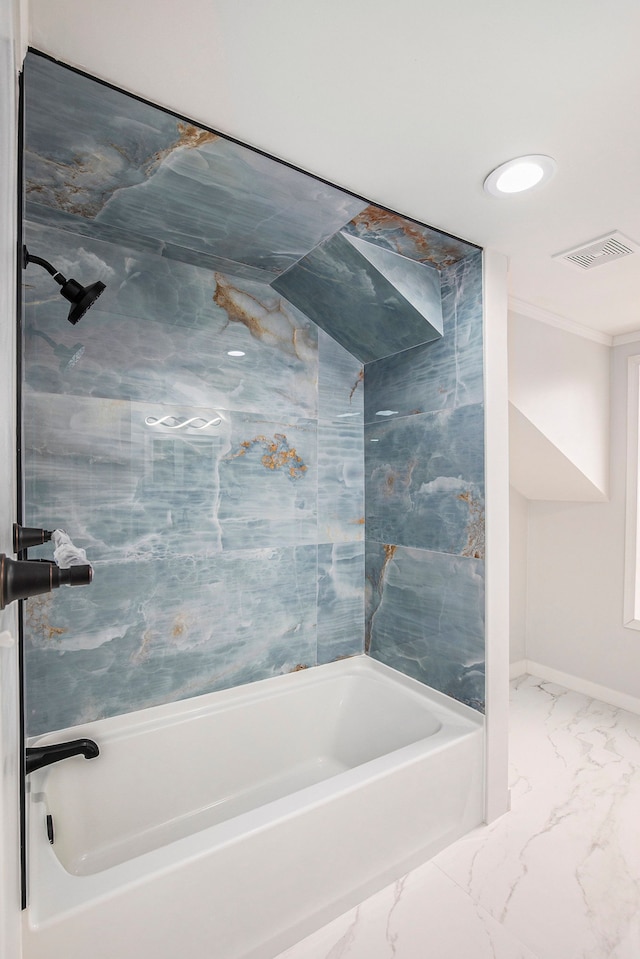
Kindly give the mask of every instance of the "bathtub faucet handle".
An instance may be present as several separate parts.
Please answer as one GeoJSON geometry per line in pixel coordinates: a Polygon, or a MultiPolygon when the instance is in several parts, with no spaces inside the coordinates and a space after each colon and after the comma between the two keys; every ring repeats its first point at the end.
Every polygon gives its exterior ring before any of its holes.
{"type": "Polygon", "coordinates": [[[84,738],[71,741],[45,746],[30,747],[25,750],[26,763],[25,767],[27,775],[42,767],[76,755],[82,755],[86,759],[96,758],[100,752],[96,743],[92,740],[84,738]]]}

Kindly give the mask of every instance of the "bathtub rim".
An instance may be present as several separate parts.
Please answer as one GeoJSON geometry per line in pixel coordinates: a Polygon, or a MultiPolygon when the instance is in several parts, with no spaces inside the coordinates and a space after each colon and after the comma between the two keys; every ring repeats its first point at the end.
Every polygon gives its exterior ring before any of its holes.
{"type": "Polygon", "coordinates": [[[237,686],[214,691],[172,702],[157,704],[117,715],[93,720],[31,736],[26,739],[26,746],[47,745],[57,742],[61,739],[91,737],[98,725],[109,737],[127,735],[132,728],[144,732],[166,723],[168,719],[177,723],[197,718],[200,713],[221,712],[227,708],[258,701],[269,695],[285,695],[291,686],[293,678],[301,687],[330,680],[334,675],[368,673],[379,679],[387,678],[406,690],[439,707],[450,715],[454,714],[476,725],[484,726],[484,714],[438,690],[366,654],[358,655],[288,673],[280,674],[237,686]]]}

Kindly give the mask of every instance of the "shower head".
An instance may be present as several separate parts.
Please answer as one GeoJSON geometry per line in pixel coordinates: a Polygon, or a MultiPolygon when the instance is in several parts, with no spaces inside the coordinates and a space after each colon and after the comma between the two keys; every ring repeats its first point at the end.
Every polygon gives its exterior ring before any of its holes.
{"type": "Polygon", "coordinates": [[[47,261],[37,256],[30,254],[26,246],[23,246],[23,269],[30,263],[35,263],[43,267],[61,287],[60,294],[72,304],[68,316],[68,321],[75,325],[105,289],[105,284],[100,281],[94,283],[87,287],[83,286],[72,278],[67,279],[47,261]]]}

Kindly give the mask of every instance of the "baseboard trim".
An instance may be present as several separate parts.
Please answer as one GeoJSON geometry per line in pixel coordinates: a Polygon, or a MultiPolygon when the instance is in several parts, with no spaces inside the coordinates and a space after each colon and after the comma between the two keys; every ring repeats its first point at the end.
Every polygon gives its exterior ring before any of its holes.
{"type": "Polygon", "coordinates": [[[621,708],[640,715],[640,698],[635,697],[544,665],[531,660],[524,659],[510,665],[510,678],[514,679],[526,673],[549,682],[552,682],[618,708],[621,708]]]}

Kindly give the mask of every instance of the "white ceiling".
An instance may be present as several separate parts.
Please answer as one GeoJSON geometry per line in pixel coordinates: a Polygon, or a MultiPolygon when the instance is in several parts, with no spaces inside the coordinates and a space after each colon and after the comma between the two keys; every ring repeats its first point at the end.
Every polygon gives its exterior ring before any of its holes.
{"type": "Polygon", "coordinates": [[[33,47],[327,179],[377,203],[510,256],[510,299],[517,312],[569,321],[611,337],[640,329],[640,253],[587,272],[554,261],[551,256],[617,229],[640,244],[640,2],[589,0],[451,0],[446,4],[432,0],[195,0],[144,2],[140,0],[30,0],[30,42],[33,47]],[[531,193],[500,199],[489,197],[481,188],[485,175],[501,162],[524,153],[547,153],[556,159],[559,171],[549,185],[531,193]]]}

